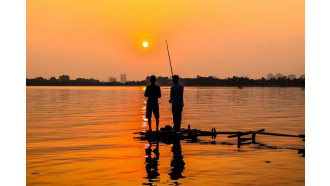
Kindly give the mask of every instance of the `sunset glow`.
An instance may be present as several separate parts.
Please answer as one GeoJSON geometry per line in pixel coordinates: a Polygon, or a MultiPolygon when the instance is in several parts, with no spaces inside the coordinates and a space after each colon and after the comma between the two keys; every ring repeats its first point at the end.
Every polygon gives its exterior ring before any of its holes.
{"type": "Polygon", "coordinates": [[[108,80],[109,76],[117,77],[125,72],[130,80],[143,80],[147,75],[168,76],[168,58],[164,41],[168,39],[173,65],[173,70],[182,76],[187,77],[205,76],[214,75],[219,77],[238,76],[248,76],[252,78],[259,78],[269,73],[295,74],[299,76],[305,72],[305,3],[301,0],[244,0],[176,1],[157,1],[145,0],[111,1],[91,0],[69,1],[62,0],[52,1],[32,0],[27,2],[27,77],[32,78],[40,76],[47,78],[67,74],[74,78],[82,77],[103,80],[108,80]]]}

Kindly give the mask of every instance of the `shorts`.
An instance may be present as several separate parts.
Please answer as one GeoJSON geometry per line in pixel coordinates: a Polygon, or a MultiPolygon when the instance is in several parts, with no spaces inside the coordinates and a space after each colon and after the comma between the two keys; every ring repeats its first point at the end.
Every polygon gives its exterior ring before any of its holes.
{"type": "Polygon", "coordinates": [[[151,118],[152,114],[153,113],[154,113],[154,117],[157,118],[159,118],[159,107],[158,102],[149,102],[148,100],[146,110],[146,116],[147,118],[151,118]]]}

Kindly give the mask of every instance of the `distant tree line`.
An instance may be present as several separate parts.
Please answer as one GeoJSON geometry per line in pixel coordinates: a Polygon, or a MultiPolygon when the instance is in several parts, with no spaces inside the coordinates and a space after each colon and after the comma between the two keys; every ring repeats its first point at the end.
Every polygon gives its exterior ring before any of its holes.
{"type": "MultiPolygon", "coordinates": [[[[220,79],[213,76],[204,77],[200,76],[195,77],[197,78],[182,78],[180,81],[183,85],[188,86],[283,86],[300,87],[304,87],[305,85],[305,80],[304,78],[300,78],[290,79],[285,76],[278,78],[273,78],[268,80],[264,78],[258,79],[251,79],[247,77],[236,77],[238,76],[229,77],[225,79],[220,79]]],[[[157,77],[157,83],[160,85],[165,86],[169,86],[172,84],[172,80],[167,77],[157,77]]]]}
{"type": "MultiPolygon", "coordinates": [[[[256,79],[251,79],[247,77],[239,77],[235,76],[224,79],[221,79],[211,76],[206,77],[198,76],[195,78],[181,78],[180,81],[183,85],[188,86],[243,86],[269,86],[292,87],[305,87],[305,78],[298,78],[290,79],[285,76],[278,78],[264,79],[266,78],[256,79]]],[[[103,82],[96,80],[92,78],[88,79],[82,78],[78,78],[74,80],[70,80],[69,76],[65,75],[61,75],[57,80],[54,76],[49,79],[46,79],[42,77],[38,77],[33,79],[26,79],[26,85],[29,86],[143,86],[148,84],[149,75],[146,78],[146,80],[138,81],[127,81],[126,83],[114,82],[103,82]]],[[[167,77],[158,76],[157,79],[157,83],[161,86],[168,86],[172,85],[172,80],[167,77]]]]}
{"type": "Polygon", "coordinates": [[[62,75],[57,79],[54,77],[49,78],[51,79],[46,79],[42,77],[38,77],[33,79],[26,79],[26,85],[29,86],[136,86],[145,85],[147,84],[146,80],[142,81],[129,81],[123,84],[124,83],[116,82],[102,82],[98,80],[91,78],[88,79],[84,78],[78,78],[72,81],[68,75],[62,75]]]}

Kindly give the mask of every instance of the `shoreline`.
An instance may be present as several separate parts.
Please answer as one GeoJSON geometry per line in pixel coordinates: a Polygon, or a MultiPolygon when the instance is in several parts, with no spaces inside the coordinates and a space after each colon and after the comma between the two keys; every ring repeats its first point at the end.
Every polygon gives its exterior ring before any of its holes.
{"type": "MultiPolygon", "coordinates": [[[[146,85],[26,85],[26,87],[47,87],[45,86],[54,87],[139,87],[148,86],[146,85]]],[[[290,87],[301,88],[305,88],[305,86],[297,85],[290,85],[286,86],[280,85],[247,85],[243,86],[241,85],[242,88],[247,87],[290,87]]],[[[237,87],[238,89],[239,85],[182,85],[185,87],[237,87]]],[[[158,85],[161,87],[171,87],[171,85],[158,85]]]]}

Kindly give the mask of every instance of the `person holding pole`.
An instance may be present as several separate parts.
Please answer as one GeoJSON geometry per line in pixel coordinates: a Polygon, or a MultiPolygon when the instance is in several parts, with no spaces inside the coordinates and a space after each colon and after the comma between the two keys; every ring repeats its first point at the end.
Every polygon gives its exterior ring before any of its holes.
{"type": "Polygon", "coordinates": [[[180,131],[181,128],[182,112],[184,104],[183,101],[183,97],[184,87],[180,84],[179,83],[179,77],[178,75],[174,75],[173,78],[173,85],[171,88],[170,95],[170,99],[169,101],[172,105],[172,111],[174,127],[173,127],[176,131],[180,131]]]}
{"type": "Polygon", "coordinates": [[[170,98],[169,102],[172,104],[172,109],[173,121],[174,127],[173,127],[176,131],[180,131],[181,128],[182,112],[184,104],[183,103],[183,93],[184,89],[182,85],[180,84],[179,83],[179,76],[177,75],[173,75],[173,71],[172,66],[170,54],[168,44],[166,39],[165,41],[167,49],[167,52],[169,60],[170,68],[173,82],[173,86],[171,87],[170,98]]]}

